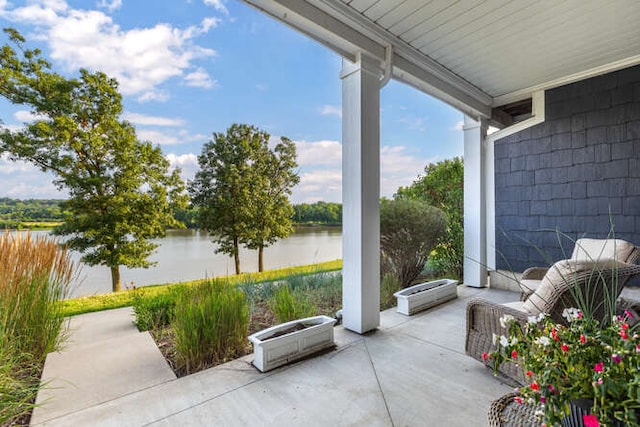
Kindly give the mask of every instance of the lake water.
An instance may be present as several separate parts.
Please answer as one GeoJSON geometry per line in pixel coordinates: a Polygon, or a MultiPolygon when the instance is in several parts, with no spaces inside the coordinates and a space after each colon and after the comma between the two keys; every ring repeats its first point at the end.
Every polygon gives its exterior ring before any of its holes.
{"type": "MultiPolygon", "coordinates": [[[[145,269],[132,269],[121,267],[122,287],[143,286],[152,284],[171,283],[227,275],[235,273],[233,259],[223,254],[216,254],[214,245],[206,232],[195,230],[168,230],[166,238],[154,240],[159,246],[149,260],[158,262],[156,266],[145,269]]],[[[340,227],[298,227],[295,233],[265,249],[264,262],[266,270],[318,263],[342,258],[342,235],[340,227]]],[[[110,270],[103,266],[90,267],[83,264],[80,275],[81,281],[73,286],[72,293],[73,297],[111,292],[111,277],[110,270]]],[[[258,252],[241,249],[241,272],[256,272],[258,268],[258,252]]],[[[48,231],[32,231],[33,235],[48,234],[48,231]]],[[[72,252],[75,261],[81,257],[78,253],[72,252]]]]}

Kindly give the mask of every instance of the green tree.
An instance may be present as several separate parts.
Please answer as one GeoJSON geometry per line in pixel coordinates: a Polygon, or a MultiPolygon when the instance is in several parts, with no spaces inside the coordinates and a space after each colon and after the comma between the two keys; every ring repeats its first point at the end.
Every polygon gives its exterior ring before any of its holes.
{"type": "Polygon", "coordinates": [[[299,177],[295,171],[297,166],[295,144],[284,136],[272,150],[269,146],[269,136],[267,133],[261,142],[262,146],[252,164],[255,176],[250,182],[254,184],[251,189],[251,196],[254,202],[253,218],[250,223],[249,233],[244,241],[248,249],[258,249],[258,264],[260,273],[264,270],[264,248],[270,246],[279,239],[289,236],[293,230],[292,221],[294,211],[289,199],[293,188],[299,181],[299,177]]]}
{"type": "Polygon", "coordinates": [[[429,256],[444,234],[446,229],[446,216],[442,211],[421,201],[406,199],[390,200],[382,199],[380,209],[380,224],[381,266],[384,274],[392,273],[398,279],[401,289],[410,286],[424,268],[429,256]]]}
{"type": "Polygon", "coordinates": [[[52,171],[56,176],[55,185],[69,192],[69,198],[62,207],[67,211],[64,224],[55,230],[57,234],[70,236],[66,243],[73,249],[83,253],[83,261],[90,265],[105,265],[111,269],[113,291],[120,290],[120,266],[135,267],[148,267],[152,265],[147,259],[156,247],[149,239],[164,236],[167,227],[180,225],[173,217],[174,209],[187,203],[178,169],[170,172],[170,166],[159,148],[138,140],[133,125],[120,119],[122,104],[116,80],[107,77],[104,73],[80,70],[80,78],[66,78],[52,71],[49,63],[41,57],[38,50],[23,49],[24,38],[15,30],[7,29],[10,39],[19,53],[10,45],[4,45],[0,54],[0,94],[12,103],[29,106],[37,119],[15,132],[3,127],[0,134],[0,151],[7,151],[12,160],[26,160],[46,171],[52,171]]]}
{"type": "Polygon", "coordinates": [[[240,274],[239,245],[259,250],[260,262],[262,266],[262,249],[291,232],[291,219],[293,212],[288,200],[291,189],[299,180],[292,168],[296,167],[294,145],[285,137],[272,151],[268,146],[269,134],[252,126],[234,124],[225,133],[213,133],[214,138],[205,145],[198,159],[200,169],[189,186],[192,202],[199,210],[199,223],[214,236],[214,242],[219,245],[215,252],[228,254],[234,258],[236,274],[240,274]]]}
{"type": "Polygon", "coordinates": [[[447,217],[447,233],[436,248],[431,260],[444,271],[462,279],[464,250],[463,207],[464,203],[463,194],[464,165],[461,157],[456,158],[430,164],[425,167],[425,175],[417,178],[411,186],[399,188],[395,198],[400,199],[404,198],[423,201],[444,211],[447,217]]]}

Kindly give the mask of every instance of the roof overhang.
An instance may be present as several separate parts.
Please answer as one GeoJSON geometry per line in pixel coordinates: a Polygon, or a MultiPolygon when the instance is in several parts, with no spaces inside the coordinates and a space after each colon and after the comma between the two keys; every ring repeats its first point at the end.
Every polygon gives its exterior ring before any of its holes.
{"type": "Polygon", "coordinates": [[[445,0],[422,1],[416,0],[243,0],[248,3],[325,45],[345,58],[354,61],[358,54],[365,54],[378,61],[384,70],[386,60],[391,58],[392,77],[442,100],[474,118],[497,118],[494,108],[531,98],[534,93],[640,63],[640,2],[633,0],[605,0],[586,3],[582,0],[568,0],[564,2],[506,2],[499,0],[452,2],[445,0]]]}

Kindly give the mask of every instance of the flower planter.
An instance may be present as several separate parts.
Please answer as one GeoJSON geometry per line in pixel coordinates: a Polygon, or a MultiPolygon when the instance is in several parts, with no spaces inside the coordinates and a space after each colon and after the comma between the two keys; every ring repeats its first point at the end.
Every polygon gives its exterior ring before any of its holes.
{"type": "Polygon", "coordinates": [[[457,297],[457,288],[458,280],[444,279],[415,285],[404,289],[394,294],[397,299],[397,312],[406,315],[411,315],[457,297]]]}
{"type": "Polygon", "coordinates": [[[336,320],[326,316],[316,316],[280,324],[253,334],[248,338],[254,346],[254,355],[253,364],[260,372],[265,372],[293,361],[295,361],[327,348],[335,346],[333,328],[336,320]]]}

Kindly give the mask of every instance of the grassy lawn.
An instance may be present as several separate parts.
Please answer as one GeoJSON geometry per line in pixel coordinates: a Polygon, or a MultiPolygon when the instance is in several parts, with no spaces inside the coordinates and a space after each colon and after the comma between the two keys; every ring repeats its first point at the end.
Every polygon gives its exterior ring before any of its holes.
{"type": "MultiPolygon", "coordinates": [[[[199,284],[211,279],[201,279],[195,281],[167,284],[146,286],[131,290],[127,290],[115,293],[103,294],[65,300],[60,302],[63,314],[68,316],[129,306],[133,304],[134,293],[151,296],[169,292],[171,287],[181,284],[191,286],[199,284]]],[[[229,284],[235,284],[251,282],[258,283],[282,280],[289,277],[298,275],[302,276],[324,272],[339,271],[342,267],[342,259],[322,263],[267,271],[259,273],[247,273],[225,277],[229,284]]]]}

